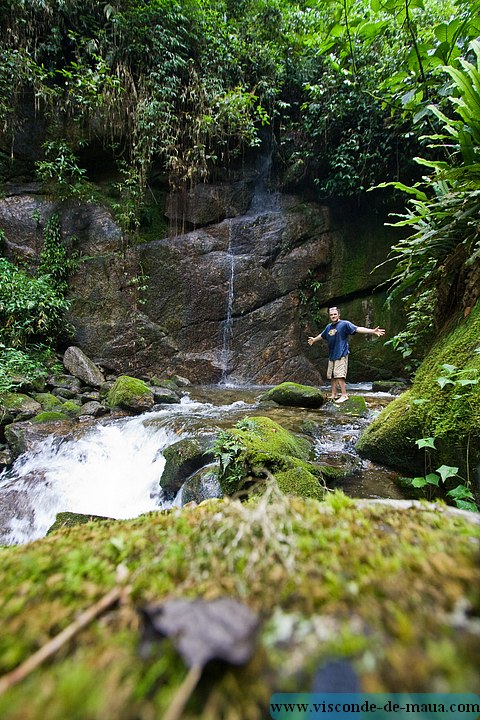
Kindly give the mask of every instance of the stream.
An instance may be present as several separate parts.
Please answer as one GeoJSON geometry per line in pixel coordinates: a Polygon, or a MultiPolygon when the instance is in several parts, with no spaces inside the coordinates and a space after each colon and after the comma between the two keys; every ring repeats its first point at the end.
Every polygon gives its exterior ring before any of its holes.
{"type": "Polygon", "coordinates": [[[32,450],[19,457],[11,468],[4,470],[0,476],[0,545],[23,544],[45,536],[60,511],[122,519],[136,517],[147,512],[181,505],[181,490],[174,500],[166,501],[159,484],[165,463],[163,452],[168,446],[201,430],[214,432],[220,428],[230,427],[246,416],[265,415],[293,432],[300,432],[308,426],[310,435],[314,438],[314,459],[342,468],[342,476],[336,485],[350,496],[358,498],[404,498],[395,481],[398,473],[360,458],[355,451],[355,445],[360,433],[393,397],[383,393],[372,393],[370,384],[348,386],[350,395],[359,394],[365,398],[368,409],[366,417],[351,416],[333,403],[328,403],[318,410],[274,406],[262,402],[261,396],[269,388],[254,386],[231,387],[227,385],[187,387],[180,404],[158,406],[151,411],[138,416],[117,418],[107,417],[92,424],[76,425],[66,436],[50,435],[36,443],[32,450]]]}

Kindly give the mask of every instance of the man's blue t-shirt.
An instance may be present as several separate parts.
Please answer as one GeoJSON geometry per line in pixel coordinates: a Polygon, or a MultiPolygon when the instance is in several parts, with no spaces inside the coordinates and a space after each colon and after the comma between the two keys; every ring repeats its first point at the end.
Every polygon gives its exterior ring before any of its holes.
{"type": "Polygon", "coordinates": [[[357,329],[357,326],[350,322],[345,320],[340,320],[336,323],[329,323],[321,334],[321,337],[327,341],[329,352],[329,360],[337,360],[349,354],[349,348],[348,337],[356,333],[357,329]]]}

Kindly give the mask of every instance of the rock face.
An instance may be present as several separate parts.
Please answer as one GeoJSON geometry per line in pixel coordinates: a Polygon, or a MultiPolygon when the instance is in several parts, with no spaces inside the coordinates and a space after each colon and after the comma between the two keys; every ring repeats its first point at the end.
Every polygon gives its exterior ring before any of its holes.
{"type": "MultiPolygon", "coordinates": [[[[204,188],[184,197],[171,197],[165,211],[178,229],[181,211],[185,226],[197,228],[172,236],[128,247],[120,229],[106,209],[92,204],[56,203],[31,191],[22,195],[18,187],[0,201],[0,226],[5,232],[5,254],[13,260],[25,259],[33,265],[41,249],[43,226],[53,211],[59,213],[64,242],[83,256],[70,282],[72,304],[69,319],[77,331],[73,343],[104,370],[137,376],[181,374],[197,384],[223,381],[274,384],[288,381],[317,385],[322,382],[325,369],[325,351],[321,347],[309,348],[306,337],[319,331],[308,322],[304,299],[312,282],[319,288],[318,297],[321,303],[344,300],[342,316],[362,325],[377,324],[389,328],[388,318],[382,317],[380,296],[373,289],[382,279],[378,272],[372,277],[368,274],[377,261],[385,258],[385,248],[373,250],[374,242],[369,231],[349,233],[343,224],[333,220],[328,208],[295,196],[253,193],[253,184],[247,181],[229,186],[204,188]]],[[[366,338],[358,343],[358,365],[353,351],[348,378],[353,381],[401,374],[382,343],[366,338]]]]}

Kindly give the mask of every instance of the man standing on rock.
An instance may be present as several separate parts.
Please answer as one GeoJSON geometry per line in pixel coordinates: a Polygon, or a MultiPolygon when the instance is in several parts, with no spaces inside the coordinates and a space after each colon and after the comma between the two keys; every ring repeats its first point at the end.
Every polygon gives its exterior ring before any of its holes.
{"type": "Polygon", "coordinates": [[[331,383],[331,394],[328,398],[334,400],[338,403],[342,403],[349,399],[346,389],[346,379],[348,367],[349,341],[349,336],[356,333],[380,336],[385,335],[385,330],[378,327],[371,329],[355,325],[349,321],[340,319],[340,310],[336,307],[330,307],[329,312],[330,322],[320,334],[315,337],[308,337],[308,345],[312,345],[320,339],[325,339],[328,345],[329,357],[327,372],[327,378],[331,383]],[[337,399],[337,389],[341,390],[340,395],[337,399]]]}

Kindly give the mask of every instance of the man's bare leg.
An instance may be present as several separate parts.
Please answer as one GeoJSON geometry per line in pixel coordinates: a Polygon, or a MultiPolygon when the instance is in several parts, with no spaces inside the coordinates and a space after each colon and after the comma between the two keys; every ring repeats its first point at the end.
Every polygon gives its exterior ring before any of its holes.
{"type": "Polygon", "coordinates": [[[341,403],[346,401],[347,399],[348,401],[348,396],[346,388],[346,379],[344,378],[338,378],[337,380],[338,386],[340,390],[340,396],[336,401],[337,403],[341,403]]]}
{"type": "Polygon", "coordinates": [[[337,398],[337,379],[332,377],[331,382],[331,393],[328,399],[336,400],[337,398]]]}

